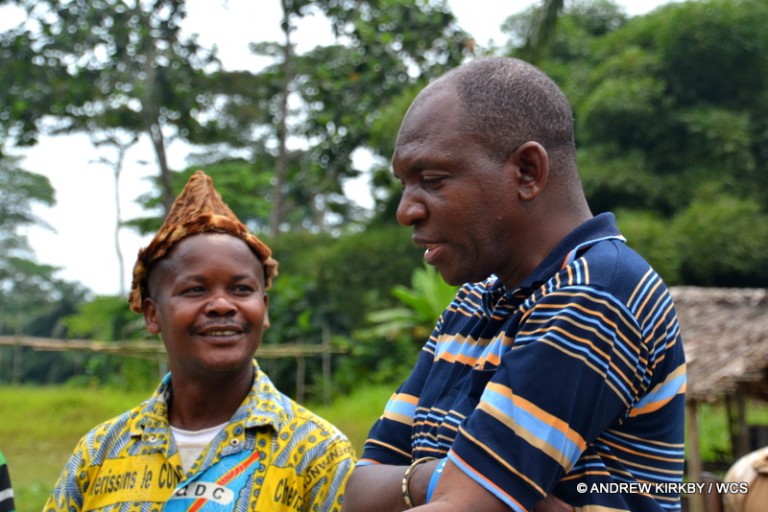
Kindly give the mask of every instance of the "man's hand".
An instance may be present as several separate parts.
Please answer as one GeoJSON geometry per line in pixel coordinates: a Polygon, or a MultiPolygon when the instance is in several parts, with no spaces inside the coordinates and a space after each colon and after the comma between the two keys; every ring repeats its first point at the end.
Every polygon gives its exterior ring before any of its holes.
{"type": "Polygon", "coordinates": [[[534,505],[533,512],[575,512],[574,508],[563,501],[549,494],[545,499],[538,502],[534,505]]]}

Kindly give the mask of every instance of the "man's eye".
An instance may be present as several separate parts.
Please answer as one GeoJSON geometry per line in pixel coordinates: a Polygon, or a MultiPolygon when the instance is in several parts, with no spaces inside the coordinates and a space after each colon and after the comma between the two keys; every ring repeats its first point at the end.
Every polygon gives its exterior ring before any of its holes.
{"type": "Polygon", "coordinates": [[[235,293],[242,294],[249,294],[254,292],[254,288],[252,286],[248,285],[236,285],[234,288],[235,293]]]}
{"type": "Polygon", "coordinates": [[[189,287],[183,290],[182,293],[184,295],[198,295],[204,293],[205,291],[204,287],[200,286],[192,286],[194,287],[189,287]]]}
{"type": "Polygon", "coordinates": [[[421,180],[421,182],[425,185],[432,186],[441,182],[444,178],[443,176],[433,175],[422,175],[421,180]]]}

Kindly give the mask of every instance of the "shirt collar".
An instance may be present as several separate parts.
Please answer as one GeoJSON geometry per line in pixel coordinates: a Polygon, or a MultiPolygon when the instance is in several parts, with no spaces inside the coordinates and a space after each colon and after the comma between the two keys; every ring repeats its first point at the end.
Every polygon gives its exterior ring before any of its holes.
{"type": "Polygon", "coordinates": [[[545,258],[529,276],[525,278],[518,288],[514,290],[508,290],[497,276],[493,275],[486,281],[486,293],[484,300],[486,307],[492,308],[503,295],[508,299],[517,297],[517,302],[524,299],[529,291],[540,286],[576,259],[587,249],[600,241],[612,239],[624,242],[626,241],[616,226],[614,214],[607,212],[598,215],[580,225],[565,237],[545,258]]]}
{"type": "MultiPolygon", "coordinates": [[[[261,371],[257,362],[254,358],[254,380],[249,393],[235,413],[229,423],[243,421],[246,428],[269,425],[278,430],[289,421],[294,412],[291,400],[279,391],[265,373],[261,371]]],[[[134,433],[140,435],[146,422],[142,418],[168,423],[168,416],[167,405],[173,392],[171,374],[167,373],[151,397],[144,404],[140,414],[136,418],[134,433]]]]}
{"type": "Polygon", "coordinates": [[[625,243],[626,239],[621,234],[616,225],[614,214],[607,212],[598,215],[578,226],[561,241],[523,282],[519,288],[531,289],[537,287],[546,282],[561,270],[578,258],[588,248],[600,241],[614,239],[625,243]]]}

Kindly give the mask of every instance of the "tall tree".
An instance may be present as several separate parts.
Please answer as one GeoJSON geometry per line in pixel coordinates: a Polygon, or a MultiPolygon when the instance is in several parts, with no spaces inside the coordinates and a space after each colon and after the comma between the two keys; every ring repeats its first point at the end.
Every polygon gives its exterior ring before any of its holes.
{"type": "Polygon", "coordinates": [[[33,205],[49,206],[54,204],[54,191],[46,177],[25,171],[18,166],[18,159],[6,156],[0,159],[0,333],[29,334],[34,331],[37,335],[52,336],[57,328],[56,322],[73,303],[62,299],[83,299],[83,288],[66,283],[55,278],[57,268],[37,262],[23,229],[33,225],[47,227],[43,221],[34,214],[33,205]]]}
{"type": "Polygon", "coordinates": [[[115,153],[113,158],[102,156],[96,160],[110,168],[113,174],[114,201],[115,207],[114,245],[118,263],[118,286],[120,296],[125,296],[126,292],[124,283],[125,267],[124,259],[120,242],[120,232],[123,225],[121,202],[121,193],[120,180],[124,167],[127,152],[138,140],[138,135],[134,133],[125,134],[118,130],[111,130],[96,135],[104,137],[93,142],[96,147],[106,147],[114,149],[115,153]]]}
{"type": "Polygon", "coordinates": [[[0,253],[4,259],[14,256],[19,257],[31,257],[32,253],[26,237],[20,232],[20,228],[33,225],[38,225],[50,228],[38,217],[34,214],[33,205],[38,204],[49,206],[55,204],[54,191],[49,181],[46,177],[25,171],[19,167],[19,158],[7,156],[0,157],[0,253]]]}
{"type": "MultiPolygon", "coordinates": [[[[199,136],[200,127],[195,115],[206,107],[204,73],[217,63],[214,55],[197,44],[194,37],[181,38],[180,30],[185,14],[185,3],[179,0],[15,0],[27,11],[26,29],[18,30],[16,51],[23,42],[32,62],[39,64],[36,75],[45,86],[41,94],[47,101],[47,112],[58,120],[51,132],[58,133],[79,130],[94,132],[109,128],[120,128],[126,131],[148,136],[156,157],[165,209],[171,206],[173,195],[166,151],[169,139],[175,137],[192,140],[199,136]]],[[[20,91],[17,95],[24,99],[25,93],[20,91]]]]}
{"type": "MultiPolygon", "coordinates": [[[[59,82],[53,79],[52,71],[44,60],[38,57],[34,44],[35,37],[30,28],[23,23],[0,33],[0,83],[4,84],[0,89],[0,157],[5,151],[6,143],[28,146],[36,143],[39,135],[38,122],[49,110],[55,84],[59,82]]],[[[3,0],[0,5],[6,12],[9,8],[10,0],[3,0]]]]}
{"type": "Polygon", "coordinates": [[[609,6],[586,9],[576,3],[561,16],[557,33],[539,64],[561,83],[574,104],[581,172],[594,211],[619,211],[619,226],[625,223],[630,244],[650,240],[649,234],[664,238],[641,248],[641,252],[655,255],[674,283],[728,286],[762,286],[767,283],[762,255],[768,252],[768,245],[757,229],[744,229],[744,225],[763,226],[768,202],[768,140],[767,136],[768,103],[763,92],[768,86],[768,36],[764,28],[768,4],[741,0],[709,0],[698,2],[672,3],[646,15],[623,22],[609,6]]]}
{"type": "Polygon", "coordinates": [[[532,63],[537,63],[540,59],[545,47],[553,37],[558,21],[559,16],[564,8],[565,0],[543,0],[540,6],[534,9],[535,17],[534,23],[529,25],[525,40],[525,44],[522,50],[522,56],[532,63]]]}
{"type": "Polygon", "coordinates": [[[217,97],[216,112],[207,126],[208,132],[233,145],[250,149],[259,171],[277,174],[277,165],[281,170],[271,197],[278,218],[271,219],[272,231],[292,229],[332,230],[357,214],[343,190],[344,181],[360,175],[352,160],[356,152],[362,150],[377,152],[381,148],[370,148],[372,123],[410,86],[416,83],[422,84],[442,71],[459,63],[466,53],[467,35],[461,31],[444,2],[423,3],[415,0],[371,1],[283,1],[286,39],[282,42],[265,42],[253,45],[254,51],[275,61],[258,73],[220,72],[213,77],[217,97]],[[289,52],[293,21],[307,15],[323,15],[327,17],[336,36],[337,44],[317,48],[300,55],[289,52]],[[281,152],[282,140],[295,142],[281,152]]]}

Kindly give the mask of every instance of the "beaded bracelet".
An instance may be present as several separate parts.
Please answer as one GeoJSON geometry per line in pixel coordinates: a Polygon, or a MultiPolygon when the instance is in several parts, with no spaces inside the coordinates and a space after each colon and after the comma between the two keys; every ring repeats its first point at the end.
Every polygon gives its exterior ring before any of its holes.
{"type": "Polygon", "coordinates": [[[408,508],[413,508],[414,506],[409,493],[409,485],[410,479],[416,467],[419,465],[435,459],[435,457],[423,457],[413,461],[409,467],[406,470],[403,476],[402,483],[402,493],[403,499],[408,508]]]}

